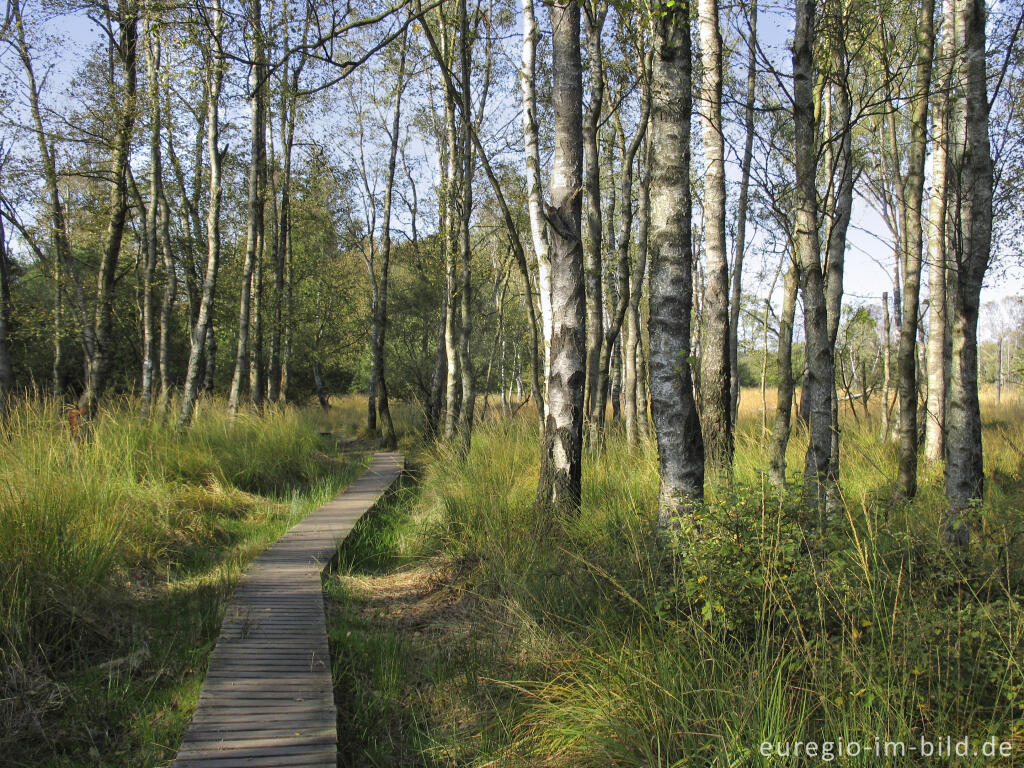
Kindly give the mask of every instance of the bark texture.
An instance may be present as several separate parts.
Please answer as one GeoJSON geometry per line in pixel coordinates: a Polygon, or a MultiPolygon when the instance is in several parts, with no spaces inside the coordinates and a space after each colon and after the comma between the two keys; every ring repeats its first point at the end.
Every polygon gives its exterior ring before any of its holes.
{"type": "Polygon", "coordinates": [[[900,417],[900,455],[897,482],[903,496],[911,499],[917,492],[918,419],[917,339],[918,328],[923,235],[921,206],[923,198],[924,170],[927,147],[927,125],[934,42],[933,12],[935,0],[923,0],[920,7],[917,34],[916,78],[912,109],[910,143],[908,155],[908,171],[905,185],[903,274],[904,278],[902,325],[900,332],[898,356],[900,417]]]}
{"type": "Polygon", "coordinates": [[[702,70],[699,113],[702,128],[705,165],[704,194],[704,230],[706,263],[701,354],[701,417],[707,465],[715,471],[731,471],[733,450],[730,355],[729,282],[725,227],[726,203],[724,155],[725,150],[722,123],[722,38],[719,26],[718,0],[699,0],[698,9],[702,70]]]}
{"type": "Polygon", "coordinates": [[[952,351],[947,430],[946,493],[949,505],[946,523],[946,538],[951,545],[961,548],[968,546],[970,535],[969,522],[964,519],[964,513],[974,501],[981,498],[984,484],[980,410],[978,398],[978,364],[977,331],[982,281],[989,262],[991,248],[993,172],[989,135],[989,106],[987,93],[985,51],[986,40],[984,0],[961,0],[964,11],[965,93],[966,131],[960,187],[958,219],[963,248],[954,250],[955,266],[951,273],[950,295],[952,351]]]}
{"type": "Polygon", "coordinates": [[[655,19],[650,133],[651,149],[650,268],[650,389],[652,417],[658,446],[660,478],[659,525],[669,528],[691,503],[702,499],[704,478],[704,445],[693,390],[690,355],[690,322],[693,287],[693,265],[690,180],[690,123],[692,110],[691,51],[689,20],[689,1],[664,8],[655,19]]]}
{"type": "Polygon", "coordinates": [[[945,0],[943,10],[943,36],[939,47],[938,66],[939,86],[936,90],[932,114],[932,182],[929,210],[930,225],[928,247],[929,279],[929,318],[927,352],[927,393],[924,455],[928,462],[935,463],[943,460],[945,447],[946,398],[949,376],[949,343],[946,287],[947,281],[947,202],[948,196],[947,171],[949,160],[949,93],[952,83],[956,15],[954,0],[945,0]]]}
{"type": "MultiPolygon", "coordinates": [[[[522,0],[523,30],[522,64],[520,74],[522,101],[527,193],[527,204],[530,221],[531,237],[537,265],[537,281],[543,340],[542,358],[544,367],[543,382],[548,378],[549,354],[552,329],[550,262],[548,235],[542,207],[542,188],[540,166],[536,90],[535,86],[536,48],[540,33],[534,12],[533,0],[522,0]]],[[[539,412],[542,428],[545,421],[544,407],[540,407],[539,412]]]]}
{"type": "Polygon", "coordinates": [[[778,394],[776,412],[770,443],[770,456],[769,477],[774,486],[780,489],[785,486],[786,467],[786,453],[791,432],[791,422],[793,407],[794,381],[792,366],[792,348],[795,313],[799,284],[799,268],[794,262],[787,271],[784,280],[784,298],[778,336],[777,362],[778,366],[778,394]]]}
{"type": "Polygon", "coordinates": [[[609,6],[602,0],[587,0],[587,48],[589,61],[590,95],[583,126],[584,152],[584,186],[587,198],[585,251],[587,376],[586,385],[587,411],[590,427],[590,439],[596,443],[600,435],[602,412],[605,406],[600,396],[601,350],[604,336],[603,323],[603,296],[602,255],[603,233],[599,147],[599,133],[604,93],[604,73],[602,33],[609,6]]]}
{"type": "Polygon", "coordinates": [[[832,404],[834,393],[834,352],[829,342],[824,280],[819,250],[817,193],[816,189],[817,159],[815,142],[814,77],[815,68],[813,52],[816,0],[797,0],[793,52],[795,151],[796,176],[794,249],[799,267],[803,297],[807,372],[803,397],[807,404],[809,427],[809,440],[805,463],[805,494],[809,506],[820,511],[837,499],[837,479],[833,473],[832,404]]]}
{"type": "Polygon", "coordinates": [[[576,512],[580,504],[585,366],[585,320],[586,304],[581,236],[581,195],[583,151],[582,122],[582,68],[580,54],[580,12],[577,0],[557,0],[549,6],[553,53],[553,82],[552,99],[555,123],[555,142],[548,204],[545,213],[551,235],[552,331],[547,415],[541,453],[541,467],[537,500],[539,504],[556,512],[576,512]]]}

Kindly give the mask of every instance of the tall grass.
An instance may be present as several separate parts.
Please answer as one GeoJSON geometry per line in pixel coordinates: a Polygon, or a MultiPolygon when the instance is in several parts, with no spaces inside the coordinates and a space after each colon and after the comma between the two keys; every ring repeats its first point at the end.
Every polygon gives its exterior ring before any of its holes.
{"type": "Polygon", "coordinates": [[[0,696],[0,715],[12,726],[0,736],[0,752],[33,754],[31,735],[63,718],[75,731],[69,764],[83,764],[78,739],[100,726],[91,721],[106,707],[120,712],[106,730],[118,734],[145,725],[131,706],[151,707],[158,680],[180,682],[205,659],[225,596],[247,559],[358,473],[365,464],[362,454],[340,461],[328,457],[314,416],[290,407],[230,418],[218,401],[205,401],[190,429],[182,430],[158,418],[142,424],[135,401],[112,403],[75,436],[58,400],[34,400],[13,405],[0,427],[0,696]],[[119,692],[110,685],[115,678],[127,686],[119,692]]]}
{"type": "MultiPolygon", "coordinates": [[[[667,546],[656,533],[657,459],[652,445],[629,446],[614,429],[605,446],[584,456],[582,513],[556,526],[534,508],[539,456],[533,417],[483,423],[474,433],[472,451],[463,459],[442,445],[427,462],[413,521],[422,532],[420,544],[452,562],[486,627],[483,638],[453,661],[451,675],[474,668],[473,680],[436,687],[449,709],[472,712],[456,726],[407,712],[410,742],[426,746],[402,764],[446,764],[445,755],[457,754],[468,764],[575,766],[734,766],[806,763],[761,755],[761,742],[903,742],[906,746],[942,736],[970,737],[975,747],[991,736],[1011,742],[1015,758],[968,755],[958,765],[1020,764],[1024,744],[1024,575],[1023,409],[1017,402],[985,403],[986,495],[971,517],[975,538],[967,557],[949,552],[942,544],[942,472],[922,465],[921,490],[914,502],[900,501],[895,491],[897,448],[880,440],[878,422],[844,416],[842,442],[844,516],[822,538],[804,516],[799,485],[807,437],[797,429],[789,449],[790,487],[780,495],[766,481],[767,458],[756,393],[748,393],[737,436],[736,470],[732,481],[715,480],[696,514],[699,525],[684,542],[667,546]]],[[[402,642],[380,643],[391,667],[403,651],[402,642]]],[[[919,764],[921,758],[910,751],[887,764],[919,764]]],[[[414,691],[422,707],[426,685],[416,681],[414,691]]]]}

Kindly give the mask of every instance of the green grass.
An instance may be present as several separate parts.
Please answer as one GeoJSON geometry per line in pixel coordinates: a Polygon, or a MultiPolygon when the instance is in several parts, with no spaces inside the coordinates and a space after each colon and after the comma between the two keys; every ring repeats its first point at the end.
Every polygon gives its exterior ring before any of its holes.
{"type": "MultiPolygon", "coordinates": [[[[699,513],[700,531],[681,546],[666,546],[656,533],[657,456],[649,444],[632,448],[613,430],[604,451],[585,455],[582,514],[555,527],[532,506],[539,466],[533,417],[480,424],[465,461],[441,445],[425,458],[420,485],[407,490],[408,505],[366,518],[340,551],[346,567],[329,586],[337,697],[348,725],[340,762],[347,766],[730,766],[804,764],[794,758],[769,760],[758,753],[762,741],[919,741],[943,736],[970,737],[974,746],[993,736],[1013,743],[1011,757],[966,756],[951,765],[1018,765],[1024,762],[1024,550],[1024,408],[1014,402],[985,406],[986,497],[972,515],[974,541],[967,557],[949,554],[942,545],[942,473],[924,468],[920,493],[912,503],[900,502],[895,494],[896,446],[880,442],[875,424],[844,423],[842,452],[845,513],[821,538],[802,510],[799,483],[806,437],[797,430],[789,450],[791,489],[779,496],[762,476],[767,462],[759,415],[748,411],[741,418],[733,483],[714,482],[699,513]]],[[[928,764],[911,753],[886,765],[928,764]]],[[[873,764],[844,757],[835,764],[873,764]]]]}
{"type": "Polygon", "coordinates": [[[317,416],[289,408],[229,420],[220,403],[205,402],[192,428],[183,432],[160,420],[140,424],[135,402],[112,405],[97,416],[84,439],[74,440],[57,401],[17,404],[0,429],[0,717],[0,763],[16,766],[151,766],[168,764],[193,710],[227,597],[246,563],[282,533],[359,474],[369,459],[363,451],[332,458],[333,447],[317,436],[317,416]]]}

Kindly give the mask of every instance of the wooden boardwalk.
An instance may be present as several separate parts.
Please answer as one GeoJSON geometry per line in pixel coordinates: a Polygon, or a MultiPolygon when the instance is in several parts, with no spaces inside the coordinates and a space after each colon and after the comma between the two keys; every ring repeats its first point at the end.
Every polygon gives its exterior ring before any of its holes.
{"type": "Polygon", "coordinates": [[[244,766],[301,766],[305,768],[334,768],[337,757],[336,711],[333,696],[330,661],[320,579],[339,542],[399,477],[405,459],[398,453],[376,453],[368,470],[329,503],[307,516],[252,562],[242,576],[227,610],[194,716],[173,764],[173,768],[234,768],[244,766]]]}

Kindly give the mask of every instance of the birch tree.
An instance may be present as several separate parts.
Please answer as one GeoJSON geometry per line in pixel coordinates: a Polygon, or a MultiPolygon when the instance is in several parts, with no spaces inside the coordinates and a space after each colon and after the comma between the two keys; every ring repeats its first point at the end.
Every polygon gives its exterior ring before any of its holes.
{"type": "Polygon", "coordinates": [[[964,549],[969,544],[970,528],[963,515],[972,502],[981,498],[984,482],[980,409],[978,398],[977,333],[982,282],[989,262],[991,249],[993,170],[989,134],[989,105],[986,75],[986,12],[984,0],[957,0],[962,3],[964,23],[964,109],[966,130],[962,166],[959,170],[957,222],[961,239],[954,250],[949,289],[952,347],[950,385],[948,394],[946,492],[949,505],[946,520],[946,537],[950,545],[964,549]]]}
{"type": "Polygon", "coordinates": [[[660,473],[659,524],[668,528],[691,504],[702,499],[704,479],[704,445],[693,390],[690,355],[690,322],[693,288],[693,265],[690,178],[690,123],[692,111],[692,74],[689,0],[654,5],[653,32],[652,102],[650,124],[651,156],[650,263],[650,391],[652,419],[657,440],[660,473]]]}
{"type": "Polygon", "coordinates": [[[917,28],[917,51],[908,158],[908,171],[905,185],[903,254],[902,258],[904,279],[902,325],[900,331],[898,356],[900,415],[900,456],[897,480],[902,494],[907,498],[914,497],[917,488],[918,423],[917,416],[918,389],[916,345],[919,321],[919,302],[923,230],[921,209],[923,196],[925,158],[927,147],[927,126],[934,43],[934,30],[933,26],[934,0],[922,0],[917,28]]]}
{"type": "Polygon", "coordinates": [[[582,123],[582,67],[580,53],[580,12],[578,0],[555,0],[549,7],[553,54],[553,91],[555,142],[550,185],[550,202],[545,204],[545,215],[551,237],[552,330],[547,414],[541,452],[541,467],[537,500],[540,505],[556,511],[576,511],[580,505],[584,406],[586,305],[581,236],[581,199],[583,148],[582,123]]]}
{"type": "Polygon", "coordinates": [[[590,92],[583,125],[584,155],[584,187],[587,196],[585,249],[587,369],[586,390],[587,415],[590,423],[590,440],[596,443],[600,435],[601,414],[606,405],[600,397],[600,379],[601,352],[604,336],[603,326],[602,211],[599,136],[605,86],[605,74],[602,35],[609,4],[603,0],[584,0],[590,92]]]}
{"type": "Polygon", "coordinates": [[[741,176],[737,207],[736,229],[731,280],[731,292],[729,304],[730,371],[731,399],[731,424],[736,425],[740,396],[738,353],[740,306],[742,298],[742,284],[743,264],[746,247],[746,235],[749,206],[749,190],[753,152],[755,92],[757,77],[756,65],[758,8],[757,0],[751,0],[746,12],[748,21],[746,87],[744,107],[744,143],[741,164],[741,176]]]}
{"type": "Polygon", "coordinates": [[[252,0],[248,19],[251,59],[249,85],[250,135],[250,159],[248,173],[248,207],[245,256],[242,268],[237,346],[233,373],[228,402],[229,411],[233,414],[237,413],[241,393],[245,383],[246,366],[249,349],[250,312],[253,289],[253,274],[264,235],[264,210],[266,150],[265,146],[266,126],[265,84],[266,78],[262,21],[262,0],[252,0]]]}
{"type": "Polygon", "coordinates": [[[113,312],[113,290],[128,209],[128,170],[130,147],[137,112],[136,95],[138,30],[139,10],[136,0],[119,0],[115,10],[107,10],[116,20],[118,37],[115,46],[116,54],[123,71],[123,80],[115,107],[117,115],[117,125],[111,162],[110,211],[105,243],[97,279],[96,309],[93,336],[93,348],[88,367],[85,388],[79,400],[79,407],[92,411],[106,386],[112,348],[113,312]]]}
{"type": "Polygon", "coordinates": [[[794,147],[796,178],[794,251],[799,270],[803,298],[807,372],[803,396],[807,404],[809,421],[809,439],[805,463],[805,491],[809,505],[819,511],[837,501],[837,479],[833,473],[832,410],[835,383],[833,350],[829,342],[824,280],[819,249],[817,192],[817,149],[815,145],[814,76],[815,69],[813,47],[816,7],[816,0],[797,0],[795,29],[793,41],[793,106],[795,143],[794,147]]]}
{"type": "Polygon", "coordinates": [[[180,425],[187,426],[191,421],[200,384],[200,362],[204,350],[209,358],[211,350],[207,337],[212,334],[211,316],[220,256],[220,208],[222,192],[221,167],[228,148],[220,145],[219,117],[220,97],[226,66],[226,60],[223,45],[224,23],[220,0],[212,0],[208,20],[211,33],[211,49],[206,61],[206,117],[207,133],[206,138],[209,169],[209,202],[206,225],[207,259],[199,308],[191,336],[190,352],[178,421],[180,425]]]}
{"type": "Polygon", "coordinates": [[[949,163],[950,123],[950,91],[953,79],[957,16],[955,0],[944,0],[942,12],[942,35],[937,59],[939,86],[935,89],[932,113],[932,180],[929,210],[928,262],[929,266],[929,315],[927,357],[927,393],[924,455],[927,461],[934,463],[943,460],[945,445],[946,394],[949,376],[949,343],[946,287],[947,279],[947,243],[949,239],[947,226],[948,198],[947,171],[949,163]]]}
{"type": "Polygon", "coordinates": [[[729,285],[725,227],[726,205],[723,126],[722,119],[722,83],[723,71],[722,38],[719,26],[719,9],[717,0],[698,0],[698,19],[702,64],[699,116],[702,128],[705,165],[703,209],[706,262],[701,353],[701,419],[707,463],[718,472],[731,470],[733,448],[730,361],[729,285]]]}
{"type": "Polygon", "coordinates": [[[155,338],[155,304],[153,280],[160,252],[159,243],[158,220],[160,178],[162,174],[161,157],[161,128],[159,103],[159,67],[160,63],[159,40],[154,18],[148,16],[145,23],[147,99],[150,110],[150,131],[149,144],[150,166],[149,201],[145,212],[146,222],[146,238],[143,271],[143,302],[142,323],[143,347],[141,413],[143,420],[148,419],[153,395],[156,351],[155,338]]]}
{"type": "MultiPolygon", "coordinates": [[[[522,94],[522,114],[526,171],[527,199],[531,238],[536,261],[537,281],[543,340],[542,358],[544,367],[543,380],[547,381],[549,370],[549,355],[552,331],[550,260],[548,234],[542,206],[542,188],[539,149],[539,135],[535,79],[536,61],[536,46],[541,32],[535,17],[533,0],[522,0],[523,30],[522,60],[520,74],[520,86],[522,94]]],[[[543,430],[546,415],[542,407],[539,414],[543,430]]]]}

